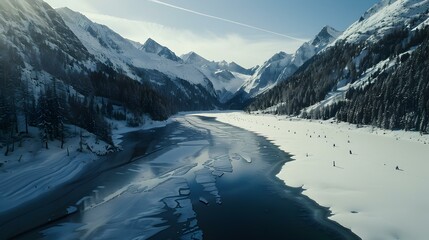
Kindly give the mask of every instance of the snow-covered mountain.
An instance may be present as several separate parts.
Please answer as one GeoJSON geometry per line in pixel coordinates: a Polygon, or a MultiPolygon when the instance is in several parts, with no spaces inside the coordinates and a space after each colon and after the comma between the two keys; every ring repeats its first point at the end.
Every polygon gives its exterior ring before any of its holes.
{"type": "MultiPolygon", "coordinates": [[[[224,102],[230,98],[244,81],[247,78],[246,73],[251,73],[251,70],[247,70],[235,63],[217,62],[209,61],[193,52],[179,57],[172,51],[166,47],[161,45],[152,39],[148,39],[144,44],[137,43],[124,38],[107,27],[93,22],[83,15],[66,8],[56,9],[68,26],[82,42],[91,54],[95,56],[97,60],[107,64],[112,65],[115,69],[123,71],[132,78],[144,81],[140,75],[138,69],[155,70],[165,74],[173,79],[178,78],[204,87],[212,97],[216,97],[220,102],[224,102]],[[230,69],[239,72],[229,72],[230,69]]],[[[149,80],[153,82],[154,78],[149,80]]]]}
{"type": "MultiPolygon", "coordinates": [[[[402,27],[413,28],[426,20],[429,6],[429,1],[425,0],[382,0],[363,14],[361,18],[350,26],[337,40],[345,40],[348,42],[352,42],[369,41],[376,42],[387,34],[391,33],[396,29],[402,27]]],[[[429,23],[426,21],[426,25],[429,23]]]]}
{"type": "Polygon", "coordinates": [[[371,80],[372,76],[377,75],[384,67],[384,72],[389,74],[395,71],[397,60],[394,55],[403,55],[407,56],[414,51],[417,46],[410,44],[412,37],[416,35],[416,30],[420,30],[429,25],[429,0],[382,0],[367,11],[334,41],[329,46],[333,46],[338,43],[344,41],[350,44],[358,44],[362,46],[359,50],[350,60],[353,64],[349,64],[344,70],[347,76],[339,80],[333,90],[329,92],[324,100],[317,103],[307,109],[307,113],[321,110],[346,99],[346,95],[349,89],[358,89],[368,84],[371,80]],[[371,53],[371,48],[385,48],[385,45],[393,45],[397,49],[385,50],[390,52],[382,54],[377,54],[371,53]],[[370,64],[363,61],[373,58],[370,64]],[[384,38],[392,38],[388,41],[384,38]],[[384,58],[379,56],[384,54],[384,58]],[[364,73],[363,68],[367,68],[364,73]]]}
{"type": "MultiPolygon", "coordinates": [[[[6,74],[11,75],[13,70],[13,83],[7,83],[11,86],[24,85],[33,96],[35,101],[52,86],[53,78],[60,92],[67,96],[72,95],[81,99],[97,97],[104,97],[129,108],[137,107],[133,111],[137,114],[156,113],[150,116],[161,119],[176,111],[212,109],[219,107],[219,102],[212,84],[206,76],[198,69],[193,66],[166,59],[166,55],[151,53],[139,49],[142,45],[130,41],[122,37],[105,26],[94,23],[89,20],[83,15],[66,8],[55,10],[41,0],[1,0],[0,6],[0,71],[6,70],[6,74]],[[118,90],[125,91],[128,85],[130,92],[139,95],[132,98],[125,98],[118,90]]],[[[0,94],[6,91],[3,85],[0,94]]],[[[5,75],[1,74],[1,81],[5,75]]],[[[13,104],[12,100],[6,104],[13,104]]],[[[7,95],[10,99],[14,97],[7,95]]]]}
{"type": "Polygon", "coordinates": [[[0,38],[14,47],[16,47],[22,57],[26,58],[27,50],[35,54],[40,52],[40,48],[47,46],[52,50],[57,50],[62,52],[75,60],[84,61],[89,59],[89,54],[79,40],[73,33],[64,23],[60,16],[56,14],[54,10],[47,4],[39,0],[34,1],[24,0],[2,0],[0,3],[0,38]],[[69,41],[60,41],[66,39],[69,41]]]}
{"type": "Polygon", "coordinates": [[[326,48],[314,57],[297,72],[281,83],[255,100],[250,106],[250,110],[263,110],[280,114],[286,114],[299,115],[303,117],[320,118],[325,119],[335,117],[340,120],[361,124],[371,124],[379,127],[395,129],[400,128],[429,131],[429,116],[425,107],[429,103],[427,99],[428,89],[429,62],[428,58],[429,40],[429,0],[382,0],[371,8],[358,20],[326,48]]]}
{"type": "Polygon", "coordinates": [[[148,53],[157,54],[157,55],[176,62],[182,62],[181,58],[177,56],[176,55],[175,53],[166,47],[161,45],[154,40],[150,38],[140,47],[140,50],[144,51],[148,53]]]}
{"type": "Polygon", "coordinates": [[[257,69],[254,75],[245,82],[238,93],[241,99],[245,100],[256,96],[270,89],[281,81],[286,79],[290,76],[301,66],[308,60],[336,39],[341,33],[333,28],[326,25],[315,37],[313,40],[305,43],[293,54],[289,54],[282,52],[276,54],[257,69]]]}
{"type": "MultiPolygon", "coordinates": [[[[290,54],[283,52],[279,52],[272,57],[256,70],[256,72],[242,87],[247,94],[247,97],[250,98],[254,97],[267,90],[271,88],[278,82],[279,76],[283,74],[287,70],[293,67],[296,71],[296,66],[291,65],[294,58],[294,56],[290,54]]],[[[289,71],[294,71],[293,69],[289,71]]]]}
{"type": "MultiPolygon", "coordinates": [[[[154,41],[150,41],[141,47],[143,51],[136,50],[136,45],[121,36],[107,27],[93,22],[83,15],[66,8],[56,9],[67,25],[81,41],[91,54],[95,56],[98,61],[111,64],[116,69],[121,70],[127,73],[127,75],[135,79],[142,79],[132,68],[139,68],[156,70],[165,74],[172,78],[179,78],[188,81],[193,84],[200,84],[207,88],[208,92],[215,94],[208,79],[197,69],[190,65],[182,64],[177,64],[177,62],[167,59],[163,56],[158,55],[161,51],[168,52],[165,48],[159,50],[154,41]]],[[[174,56],[176,55],[170,51],[174,56]]]]}
{"type": "Polygon", "coordinates": [[[217,62],[208,60],[194,52],[190,52],[181,56],[184,62],[197,68],[209,78],[213,85],[213,86],[217,93],[219,99],[222,103],[227,102],[240,87],[251,75],[254,71],[251,69],[246,69],[234,62],[229,63],[225,61],[217,62]]]}
{"type": "Polygon", "coordinates": [[[181,56],[185,63],[192,64],[198,66],[206,66],[212,69],[221,70],[226,70],[232,72],[234,72],[246,75],[253,75],[253,74],[258,66],[253,68],[247,69],[234,62],[229,63],[225,61],[216,62],[214,61],[210,61],[206,59],[198,54],[192,51],[188,53],[181,56]]]}
{"type": "MultiPolygon", "coordinates": [[[[82,72],[94,68],[95,64],[91,55],[76,36],[64,23],[61,17],[47,4],[40,0],[2,0],[0,3],[0,41],[5,49],[0,49],[6,51],[13,52],[17,54],[14,60],[15,69],[19,70],[18,74],[25,82],[36,96],[46,83],[50,82],[53,77],[59,78],[78,72],[82,72]]],[[[82,82],[79,86],[75,85],[76,88],[80,88],[81,91],[86,91],[87,85],[82,82]]],[[[75,78],[67,78],[69,83],[75,81],[75,78]]],[[[8,53],[6,58],[12,58],[12,54],[8,53]]]]}

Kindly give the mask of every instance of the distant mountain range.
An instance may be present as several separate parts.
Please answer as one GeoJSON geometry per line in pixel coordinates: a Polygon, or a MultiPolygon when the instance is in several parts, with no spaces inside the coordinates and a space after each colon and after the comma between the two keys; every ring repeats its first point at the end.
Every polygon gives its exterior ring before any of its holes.
{"type": "Polygon", "coordinates": [[[287,79],[290,76],[295,73],[297,69],[316,54],[325,48],[329,44],[335,40],[342,33],[329,26],[325,26],[311,41],[305,43],[293,54],[289,54],[282,52],[277,53],[256,70],[254,74],[247,80],[237,92],[234,97],[230,102],[231,106],[241,108],[249,100],[272,88],[282,81],[287,79]]]}
{"type": "Polygon", "coordinates": [[[260,66],[247,69],[234,62],[210,61],[194,52],[180,56],[151,38],[143,44],[126,39],[105,26],[93,22],[83,15],[66,8],[55,10],[41,0],[1,0],[0,5],[0,84],[0,109],[7,109],[0,117],[0,128],[9,129],[12,125],[5,123],[18,121],[14,116],[29,112],[28,104],[37,105],[37,100],[53,88],[60,90],[66,106],[78,102],[95,112],[103,108],[102,116],[106,116],[106,102],[125,109],[122,118],[135,120],[138,115],[147,114],[156,119],[163,119],[178,111],[233,108],[253,110],[315,118],[332,118],[362,124],[371,124],[388,128],[405,128],[426,131],[428,123],[427,56],[426,50],[429,20],[429,0],[382,0],[366,12],[343,33],[327,25],[311,40],[305,43],[293,54],[282,52],[277,53],[260,66]],[[32,97],[21,101],[23,95],[32,97]]]}

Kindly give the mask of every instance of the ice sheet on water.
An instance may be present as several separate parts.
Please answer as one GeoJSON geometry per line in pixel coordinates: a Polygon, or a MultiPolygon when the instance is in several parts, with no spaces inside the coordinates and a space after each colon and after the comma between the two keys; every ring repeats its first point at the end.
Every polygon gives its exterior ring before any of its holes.
{"type": "MultiPolygon", "coordinates": [[[[175,210],[176,210],[176,213],[180,215],[179,219],[178,220],[179,223],[182,223],[190,221],[190,223],[192,223],[191,219],[192,220],[196,218],[196,215],[194,211],[192,211],[192,203],[190,199],[188,198],[180,198],[175,201],[179,204],[178,205],[175,210]]],[[[195,227],[196,225],[196,223],[194,223],[195,225],[189,227],[195,227]]]]}
{"type": "Polygon", "coordinates": [[[178,205],[177,198],[175,197],[171,197],[173,198],[165,198],[162,200],[166,206],[172,209],[173,209],[177,208],[179,204],[178,205]]]}
{"type": "Polygon", "coordinates": [[[214,183],[216,180],[214,176],[212,175],[210,170],[206,168],[204,168],[195,172],[196,178],[195,177],[196,182],[200,184],[207,183],[214,183]]]}
{"type": "MultiPolygon", "coordinates": [[[[202,185],[204,189],[204,191],[209,193],[216,198],[216,202],[220,203],[221,201],[221,197],[216,186],[216,179],[212,172],[208,167],[204,167],[204,168],[195,172],[196,177],[195,178],[196,182],[202,185]]],[[[201,200],[201,198],[206,199],[202,197],[200,197],[200,201],[204,203],[206,202],[201,200]]]]}
{"type": "Polygon", "coordinates": [[[178,145],[186,145],[184,146],[189,145],[208,145],[210,144],[208,140],[197,140],[193,141],[189,141],[178,143],[178,145]]]}
{"type": "Polygon", "coordinates": [[[242,159],[246,161],[247,163],[251,163],[252,162],[252,158],[248,155],[244,153],[241,154],[242,159]]]}
{"type": "Polygon", "coordinates": [[[201,198],[200,196],[199,201],[206,205],[210,204],[209,203],[209,202],[206,198],[202,197],[201,198]]]}
{"type": "Polygon", "coordinates": [[[235,153],[232,153],[230,156],[231,159],[237,161],[241,160],[242,158],[239,154],[235,153]]]}
{"type": "Polygon", "coordinates": [[[215,183],[205,183],[201,185],[205,186],[204,187],[204,190],[213,194],[217,194],[218,189],[217,188],[215,183]]]}
{"type": "Polygon", "coordinates": [[[187,188],[188,189],[181,189],[180,188],[179,193],[181,196],[185,196],[190,195],[191,191],[191,190],[187,188]]]}
{"type": "Polygon", "coordinates": [[[147,186],[131,185],[130,185],[126,191],[127,193],[136,194],[140,193],[146,190],[147,190],[147,186]]]}
{"type": "Polygon", "coordinates": [[[230,155],[230,158],[233,160],[239,161],[242,160],[248,163],[251,163],[252,161],[251,157],[249,157],[251,156],[245,153],[234,153],[230,155]]]}
{"type": "Polygon", "coordinates": [[[214,160],[212,159],[208,159],[207,161],[202,164],[205,166],[211,166],[214,160]]]}
{"type": "Polygon", "coordinates": [[[217,177],[222,177],[224,173],[224,172],[216,170],[215,170],[211,172],[213,173],[212,174],[217,177]]]}
{"type": "Polygon", "coordinates": [[[181,167],[174,171],[173,176],[182,176],[188,173],[190,170],[198,165],[197,163],[193,164],[192,164],[181,167]]]}
{"type": "Polygon", "coordinates": [[[214,158],[214,160],[212,164],[211,165],[214,169],[219,171],[226,172],[231,172],[233,171],[233,167],[232,166],[231,161],[228,155],[224,155],[219,157],[214,158]]]}

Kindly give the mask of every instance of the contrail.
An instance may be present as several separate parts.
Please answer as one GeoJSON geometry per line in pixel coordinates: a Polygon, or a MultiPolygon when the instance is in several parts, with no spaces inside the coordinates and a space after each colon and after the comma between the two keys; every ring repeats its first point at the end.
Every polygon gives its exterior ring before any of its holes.
{"type": "Polygon", "coordinates": [[[305,42],[309,40],[302,39],[287,35],[279,33],[265,29],[257,27],[227,19],[207,14],[195,11],[170,4],[157,0],[147,0],[149,1],[158,4],[166,6],[172,8],[188,12],[194,14],[214,19],[230,23],[248,28],[261,31],[264,32],[287,38],[298,41],[305,42]]]}

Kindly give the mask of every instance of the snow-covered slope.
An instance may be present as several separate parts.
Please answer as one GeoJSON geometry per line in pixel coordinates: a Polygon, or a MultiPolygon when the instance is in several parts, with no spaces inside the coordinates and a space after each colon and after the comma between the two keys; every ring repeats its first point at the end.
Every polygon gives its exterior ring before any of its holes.
{"type": "MultiPolygon", "coordinates": [[[[312,41],[304,43],[295,53],[292,62],[294,66],[298,67],[302,65],[309,59],[322,50],[329,44],[334,41],[340,36],[342,32],[335,29],[329,26],[325,26],[315,37],[312,41]]],[[[291,71],[284,70],[286,74],[291,71]]],[[[284,73],[282,77],[288,77],[289,75],[284,75],[284,73]]]]}
{"type": "Polygon", "coordinates": [[[71,31],[67,28],[62,20],[49,5],[40,0],[2,0],[0,3],[0,39],[9,45],[15,47],[25,61],[31,61],[28,56],[32,54],[36,55],[41,53],[41,49],[46,47],[52,50],[58,51],[64,54],[70,59],[81,61],[85,61],[89,59],[89,55],[85,48],[71,31]],[[67,39],[66,42],[61,40],[67,39]]]}
{"type": "Polygon", "coordinates": [[[337,40],[345,40],[349,42],[356,42],[368,40],[368,41],[375,42],[396,29],[403,26],[410,28],[414,28],[427,19],[427,17],[429,6],[429,0],[382,0],[371,8],[357,21],[348,28],[337,40]]]}
{"type": "Polygon", "coordinates": [[[303,44],[293,55],[282,52],[276,54],[257,69],[255,74],[247,81],[243,85],[241,88],[241,93],[248,95],[243,98],[252,98],[275,86],[279,82],[290,76],[301,66],[308,60],[336,39],[341,33],[333,28],[326,25],[315,37],[314,39],[303,44]]]}
{"type": "MultiPolygon", "coordinates": [[[[211,88],[211,84],[205,76],[197,69],[191,65],[183,64],[167,59],[163,56],[157,55],[161,52],[153,53],[148,53],[147,50],[141,51],[130,41],[124,38],[107,27],[93,22],[83,15],[66,8],[56,9],[67,25],[82,42],[89,52],[95,56],[100,61],[112,65],[115,69],[125,71],[127,75],[135,79],[139,79],[133,68],[153,69],[163,73],[174,79],[175,77],[188,81],[193,84],[200,84],[209,90],[208,91],[214,94],[214,92],[211,88]]],[[[157,50],[157,49],[146,48],[150,50],[157,50]]]]}
{"type": "Polygon", "coordinates": [[[429,0],[401,0],[391,1],[383,0],[370,9],[338,38],[291,77],[251,103],[248,110],[265,110],[271,113],[297,115],[305,118],[324,119],[335,118],[340,121],[345,121],[360,124],[369,124],[388,129],[411,129],[423,132],[429,131],[427,110],[423,107],[427,105],[428,68],[429,30],[429,0]]]}
{"type": "MultiPolygon", "coordinates": [[[[46,84],[51,83],[54,78],[58,80],[62,76],[72,73],[80,72],[90,69],[94,66],[91,56],[81,42],[65,24],[60,16],[47,4],[40,0],[0,0],[0,55],[5,54],[2,60],[8,62],[7,65],[16,72],[15,77],[22,79],[24,83],[28,86],[28,91],[37,97],[46,84]]],[[[72,93],[74,91],[73,87],[68,86],[72,93]]],[[[12,81],[16,84],[17,80],[12,77],[12,81]]],[[[81,84],[83,90],[87,85],[81,84]]],[[[0,86],[0,88],[5,88],[5,86],[0,86]]],[[[58,84],[63,85],[60,81],[58,84]]]]}
{"type": "Polygon", "coordinates": [[[272,57],[256,70],[256,72],[242,87],[247,94],[249,98],[254,97],[259,94],[273,87],[277,82],[279,77],[286,69],[286,67],[291,65],[293,59],[294,59],[293,55],[283,52],[279,52],[272,57]]]}
{"type": "Polygon", "coordinates": [[[140,50],[144,51],[148,53],[156,54],[167,59],[177,62],[182,62],[182,61],[176,54],[166,47],[161,45],[154,40],[150,38],[140,47],[140,50]]]}
{"type": "MultiPolygon", "coordinates": [[[[421,29],[425,26],[429,25],[429,0],[382,0],[365,12],[359,20],[354,23],[330,45],[335,45],[338,41],[344,41],[355,44],[363,42],[364,46],[371,44],[377,45],[380,40],[387,35],[399,30],[412,32],[416,29],[421,29]]],[[[398,59],[392,58],[382,59],[359,76],[353,83],[350,78],[346,78],[339,81],[336,87],[326,95],[325,99],[305,109],[306,113],[319,111],[341,101],[345,100],[348,89],[359,89],[371,83],[372,75],[382,70],[384,72],[393,72],[398,59]]],[[[368,54],[368,50],[365,46],[362,51],[352,58],[355,68],[359,70],[362,61],[368,54]]],[[[402,54],[411,54],[415,49],[415,47],[408,49],[404,49],[402,54]]],[[[409,40],[408,39],[401,43],[404,47],[409,40]]],[[[347,68],[345,72],[351,70],[347,68]]]]}
{"type": "Polygon", "coordinates": [[[229,63],[225,61],[218,62],[210,61],[206,59],[194,52],[189,53],[181,56],[184,62],[197,68],[209,78],[213,85],[221,102],[225,102],[229,100],[233,95],[240,87],[252,74],[252,70],[246,69],[234,62],[229,63]]]}

